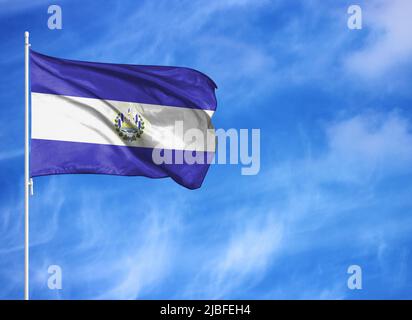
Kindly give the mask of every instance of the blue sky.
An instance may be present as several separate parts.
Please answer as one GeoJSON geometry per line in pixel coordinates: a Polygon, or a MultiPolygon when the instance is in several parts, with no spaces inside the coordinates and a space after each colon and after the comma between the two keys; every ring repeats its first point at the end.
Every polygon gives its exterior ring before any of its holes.
{"type": "Polygon", "coordinates": [[[347,8],[353,1],[247,1],[59,1],[63,14],[63,30],[48,30],[47,23],[49,1],[0,1],[0,6],[0,63],[2,74],[0,89],[2,127],[0,131],[0,299],[20,299],[23,294],[23,96],[23,31],[30,30],[32,49],[50,55],[72,59],[120,63],[189,66],[208,74],[217,84],[218,109],[214,117],[215,128],[261,128],[261,170],[257,176],[241,176],[241,165],[213,165],[201,189],[190,191],[167,179],[86,175],[49,176],[35,179],[35,196],[31,198],[31,293],[32,299],[217,299],[323,299],[412,298],[412,122],[410,85],[412,78],[411,2],[406,0],[358,1],[363,10],[363,30],[347,29],[347,8]],[[51,291],[47,286],[47,267],[53,263],[62,267],[64,289],[51,291]],[[348,290],[347,267],[354,264],[362,266],[363,290],[348,290]]]}

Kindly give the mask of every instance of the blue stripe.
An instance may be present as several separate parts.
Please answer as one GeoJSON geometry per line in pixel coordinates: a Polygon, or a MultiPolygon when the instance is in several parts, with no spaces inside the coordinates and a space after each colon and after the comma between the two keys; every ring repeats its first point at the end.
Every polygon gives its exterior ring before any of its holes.
{"type": "Polygon", "coordinates": [[[150,66],[102,63],[68,60],[47,56],[30,50],[30,69],[31,91],[33,92],[102,99],[182,107],[216,111],[215,83],[207,76],[202,73],[192,69],[180,67],[150,66]]]}
{"type": "MultiPolygon", "coordinates": [[[[87,173],[132,176],[143,176],[151,178],[159,178],[170,177],[178,183],[190,189],[196,189],[200,187],[205,177],[214,154],[209,152],[200,152],[204,160],[204,164],[166,164],[156,165],[152,160],[152,153],[153,149],[149,148],[118,146],[87,143],[70,142],[36,139],[31,139],[30,171],[31,177],[47,175],[62,174],[83,174],[87,173]]],[[[174,157],[177,151],[175,150],[170,150],[174,157]]]]}

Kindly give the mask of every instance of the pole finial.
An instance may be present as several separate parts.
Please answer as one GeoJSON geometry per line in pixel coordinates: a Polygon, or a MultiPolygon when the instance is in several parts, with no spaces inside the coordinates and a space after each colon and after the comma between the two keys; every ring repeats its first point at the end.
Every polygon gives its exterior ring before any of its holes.
{"type": "Polygon", "coordinates": [[[26,30],[24,34],[25,36],[25,44],[28,45],[29,45],[29,32],[27,31],[26,30]]]}

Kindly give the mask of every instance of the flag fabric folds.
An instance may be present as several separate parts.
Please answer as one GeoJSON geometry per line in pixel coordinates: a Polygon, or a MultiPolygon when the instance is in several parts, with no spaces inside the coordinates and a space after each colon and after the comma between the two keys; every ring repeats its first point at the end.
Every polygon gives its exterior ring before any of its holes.
{"type": "Polygon", "coordinates": [[[147,177],[154,178],[170,177],[178,183],[190,189],[200,188],[215,152],[215,138],[211,119],[216,108],[215,83],[207,76],[193,69],[177,67],[130,65],[88,62],[69,60],[47,56],[30,50],[31,111],[30,177],[58,174],[76,174],[89,173],[147,177]],[[159,162],[153,158],[154,153],[164,160],[167,153],[172,161],[159,162]],[[198,134],[189,134],[199,138],[186,140],[186,135],[194,128],[198,134]]]}

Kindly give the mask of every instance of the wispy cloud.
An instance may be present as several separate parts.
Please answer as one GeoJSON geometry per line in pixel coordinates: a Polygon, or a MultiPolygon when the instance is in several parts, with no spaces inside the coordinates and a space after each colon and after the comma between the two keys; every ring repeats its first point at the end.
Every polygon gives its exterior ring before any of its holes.
{"type": "Polygon", "coordinates": [[[134,299],[138,298],[144,293],[148,293],[161,283],[164,278],[170,275],[171,268],[173,264],[173,258],[176,247],[176,237],[179,230],[179,217],[176,212],[168,210],[167,215],[163,216],[158,208],[152,208],[151,212],[147,213],[144,220],[140,220],[142,232],[129,242],[130,243],[121,249],[121,254],[114,265],[110,266],[112,269],[112,275],[107,275],[111,277],[117,273],[121,274],[120,281],[112,283],[114,285],[96,298],[102,299],[134,299]]]}
{"type": "MultiPolygon", "coordinates": [[[[159,207],[159,203],[150,198],[118,197],[117,193],[89,191],[85,195],[84,190],[72,190],[70,198],[66,197],[63,205],[61,195],[55,192],[68,188],[67,184],[62,177],[57,177],[53,183],[53,187],[41,187],[38,193],[38,199],[32,209],[37,218],[32,226],[33,232],[31,247],[33,252],[37,252],[32,259],[32,294],[40,297],[53,299],[68,298],[73,290],[77,290],[76,297],[84,299],[136,299],[153,291],[169,273],[174,263],[173,258],[181,228],[179,209],[179,202],[175,201],[166,209],[159,207]],[[53,264],[60,265],[63,272],[64,290],[58,294],[45,288],[48,278],[47,267],[53,264]],[[55,244],[63,241],[66,245],[61,248],[55,244]],[[46,252],[41,251],[44,246],[50,249],[46,252]],[[108,198],[113,200],[112,204],[106,203],[108,198]],[[54,209],[47,210],[49,203],[54,209]],[[69,229],[64,227],[70,225],[69,229]]],[[[184,206],[180,203],[180,209],[184,206]]]]}
{"type": "MultiPolygon", "coordinates": [[[[244,218],[248,223],[267,212],[281,230],[281,241],[274,252],[268,249],[266,259],[276,256],[276,263],[256,270],[251,278],[244,277],[245,282],[236,282],[236,276],[229,277],[236,269],[225,268],[225,261],[236,261],[227,257],[239,257],[234,253],[219,257],[221,264],[214,266],[215,274],[221,274],[222,279],[231,279],[221,287],[212,292],[226,292],[228,297],[235,294],[231,282],[247,286],[259,280],[259,274],[275,273],[283,279],[272,286],[271,290],[262,296],[266,298],[286,298],[339,299],[351,296],[346,287],[347,274],[346,269],[350,264],[367,259],[371,259],[382,266],[379,272],[389,272],[383,252],[392,252],[396,243],[407,235],[412,225],[412,218],[397,211],[387,203],[393,200],[399,206],[410,206],[409,189],[398,190],[396,197],[391,193],[385,194],[384,182],[406,174],[411,174],[412,154],[412,139],[411,122],[397,111],[388,112],[370,111],[325,123],[323,133],[325,142],[321,152],[316,144],[317,152],[310,152],[302,159],[290,160],[273,165],[271,173],[256,180],[256,184],[249,185],[242,191],[245,198],[250,197],[250,190],[256,190],[259,199],[264,199],[265,207],[254,207],[252,217],[244,218]],[[309,253],[313,261],[307,260],[308,268],[304,273],[301,268],[299,274],[294,271],[299,259],[309,253]],[[320,265],[317,261],[315,251],[329,251],[335,253],[320,265]],[[350,259],[346,263],[342,261],[338,251],[344,252],[350,259]],[[290,270],[284,269],[283,264],[291,266],[290,270]],[[316,271],[318,267],[329,271],[316,271]],[[391,222],[382,222],[391,217],[391,222]]],[[[259,243],[276,243],[277,236],[274,229],[265,241],[256,234],[259,243]]],[[[247,263],[243,262],[237,265],[247,273],[248,267],[247,263]]],[[[268,229],[262,228],[258,233],[263,237],[268,229]]],[[[244,200],[243,206],[253,205],[244,200]]],[[[237,239],[240,246],[244,243],[241,239],[237,239]]]]}
{"type": "Polygon", "coordinates": [[[16,158],[21,157],[24,155],[24,150],[22,149],[17,149],[13,150],[0,152],[0,161],[4,161],[16,158]]]}
{"type": "Polygon", "coordinates": [[[231,216],[234,217],[231,224],[224,228],[227,230],[227,236],[220,239],[216,245],[210,247],[208,251],[203,253],[209,258],[194,276],[194,281],[188,284],[184,297],[195,298],[217,299],[232,296],[238,291],[254,285],[265,276],[265,273],[273,262],[282,240],[282,225],[276,222],[275,217],[272,212],[261,211],[258,207],[254,210],[249,210],[242,208],[236,215],[231,212],[231,216]]]}
{"type": "Polygon", "coordinates": [[[49,2],[45,0],[35,0],[31,1],[17,0],[12,1],[6,0],[0,0],[0,15],[21,13],[27,10],[29,10],[38,7],[42,5],[46,6],[49,5],[49,2]]]}
{"type": "Polygon", "coordinates": [[[412,38],[409,33],[412,28],[412,21],[410,17],[412,10],[412,2],[405,0],[382,1],[368,2],[364,7],[363,13],[364,21],[364,26],[370,31],[370,35],[364,47],[350,55],[346,60],[346,64],[350,71],[367,78],[379,77],[391,71],[398,67],[408,65],[412,54],[412,38]]]}

